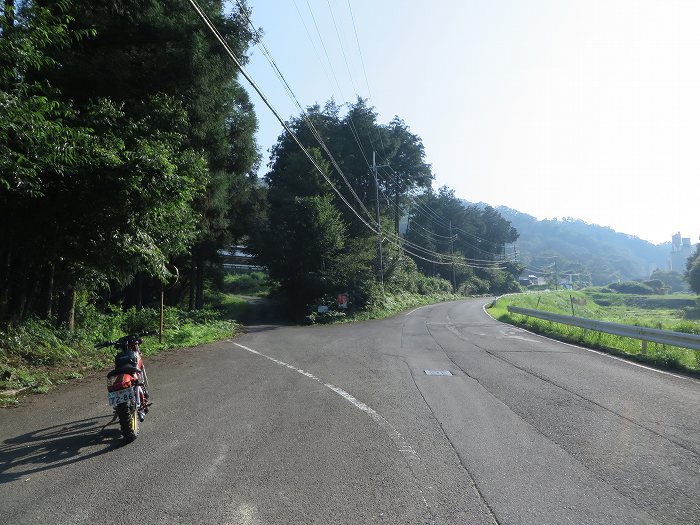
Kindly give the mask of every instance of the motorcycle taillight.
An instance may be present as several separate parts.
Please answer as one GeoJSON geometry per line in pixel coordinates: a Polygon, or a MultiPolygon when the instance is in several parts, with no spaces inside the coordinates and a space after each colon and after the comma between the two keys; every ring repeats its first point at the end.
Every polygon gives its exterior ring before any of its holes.
{"type": "Polygon", "coordinates": [[[129,388],[132,386],[132,382],[134,379],[131,375],[127,374],[118,374],[107,379],[107,387],[109,391],[114,391],[129,388]]]}

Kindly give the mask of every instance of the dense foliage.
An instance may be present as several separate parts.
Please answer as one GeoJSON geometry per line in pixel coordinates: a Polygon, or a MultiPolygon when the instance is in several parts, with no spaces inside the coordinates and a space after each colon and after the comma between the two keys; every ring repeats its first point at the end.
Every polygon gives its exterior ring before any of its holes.
{"type": "MultiPolygon", "coordinates": [[[[240,212],[255,207],[261,193],[251,173],[258,159],[254,136],[256,119],[246,93],[237,82],[237,72],[215,41],[206,34],[193,14],[176,1],[111,2],[36,0],[15,9],[13,2],[4,2],[0,43],[0,210],[0,321],[19,321],[30,315],[55,320],[71,328],[74,324],[76,298],[83,293],[102,303],[145,305],[162,282],[171,281],[177,268],[183,278],[168,293],[174,303],[189,291],[191,307],[202,308],[204,269],[224,244],[242,236],[250,227],[249,216],[240,212]]],[[[242,55],[252,37],[237,17],[224,14],[221,2],[208,1],[203,6],[230,43],[242,55]]]]}
{"type": "Polygon", "coordinates": [[[520,272],[518,265],[503,261],[503,246],[517,239],[517,231],[494,209],[465,208],[448,187],[434,193],[431,188],[432,176],[420,138],[397,116],[387,125],[378,123],[376,113],[361,98],[343,114],[334,102],[311,107],[301,116],[288,122],[290,128],[303,144],[317,143],[316,137],[324,142],[304,153],[289,133],[282,134],[273,150],[267,175],[269,211],[255,243],[257,253],[294,307],[303,311],[317,302],[329,302],[337,294],[348,293],[353,308],[370,308],[392,293],[410,292],[459,291],[463,293],[500,293],[518,289],[515,278],[520,272]],[[439,242],[443,237],[449,238],[450,221],[454,228],[462,230],[452,242],[439,242]],[[400,222],[408,216],[408,228],[401,237],[400,222]],[[382,165],[374,174],[372,158],[382,165]],[[478,258],[478,264],[464,258],[478,258]]]}
{"type": "MultiPolygon", "coordinates": [[[[376,111],[360,98],[345,109],[333,102],[314,107],[288,123],[308,150],[303,151],[287,132],[280,136],[263,183],[256,180],[259,156],[254,138],[257,122],[248,94],[238,82],[238,72],[221,47],[182,1],[139,1],[37,0],[21,2],[3,1],[0,22],[0,282],[0,324],[16,326],[31,318],[73,330],[85,311],[156,307],[164,287],[166,304],[189,310],[203,310],[206,299],[225,289],[220,260],[222,250],[243,241],[255,250],[284,295],[304,309],[342,293],[349,294],[353,309],[372,309],[393,294],[500,293],[517,289],[518,266],[503,259],[504,246],[518,238],[515,230],[495,209],[464,208],[448,187],[432,192],[433,176],[420,138],[397,116],[385,125],[378,122],[376,111]],[[381,169],[369,169],[374,157],[381,169]]],[[[227,13],[220,1],[201,2],[209,17],[237,55],[243,58],[253,37],[239,12],[227,13]]]]}
{"type": "Polygon", "coordinates": [[[686,263],[686,271],[685,276],[690,287],[695,293],[700,294],[700,245],[698,245],[695,251],[688,259],[686,263]]]}

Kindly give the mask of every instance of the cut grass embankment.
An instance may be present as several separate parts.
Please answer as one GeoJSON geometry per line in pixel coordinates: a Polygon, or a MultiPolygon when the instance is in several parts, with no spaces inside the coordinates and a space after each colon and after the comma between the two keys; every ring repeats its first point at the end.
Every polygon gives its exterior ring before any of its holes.
{"type": "Polygon", "coordinates": [[[579,292],[567,291],[524,294],[500,297],[487,311],[498,320],[521,327],[536,333],[555,339],[605,351],[619,356],[626,357],[662,368],[694,374],[700,373],[700,351],[648,342],[646,355],[642,353],[640,340],[617,336],[538,319],[518,314],[512,314],[507,311],[507,305],[517,306],[572,316],[572,297],[573,301],[573,314],[579,317],[624,324],[689,333],[700,334],[700,322],[684,319],[684,308],[692,308],[695,301],[694,296],[642,296],[583,290],[579,292]]]}
{"type": "MultiPolygon", "coordinates": [[[[109,314],[100,314],[88,308],[79,320],[81,327],[71,332],[57,328],[47,321],[30,320],[17,326],[11,326],[0,329],[0,406],[16,406],[21,396],[32,393],[47,393],[53,386],[81,378],[90,373],[108,368],[113,362],[115,352],[113,348],[94,349],[94,343],[104,340],[113,340],[128,333],[134,333],[159,326],[159,315],[157,310],[147,308],[140,310],[133,309],[125,312],[115,309],[109,314]]],[[[234,321],[223,319],[219,313],[211,310],[186,312],[173,308],[165,308],[165,327],[163,343],[158,343],[157,337],[145,337],[142,349],[144,356],[154,355],[166,349],[196,346],[235,336],[242,327],[234,321]]]]}

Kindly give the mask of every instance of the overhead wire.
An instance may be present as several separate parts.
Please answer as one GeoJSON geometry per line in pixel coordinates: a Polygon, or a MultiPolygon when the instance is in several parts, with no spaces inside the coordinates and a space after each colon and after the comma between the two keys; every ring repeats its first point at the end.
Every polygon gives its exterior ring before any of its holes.
{"type": "MultiPolygon", "coordinates": [[[[195,0],[187,0],[203,21],[209,30],[219,42],[246,79],[308,159],[342,201],[368,229],[374,233],[379,234],[378,230],[373,227],[377,223],[369,224],[338,189],[330,178],[308,152],[296,134],[281,117],[278,112],[257,85],[213,23],[195,0]]],[[[392,234],[387,234],[383,239],[398,246],[411,255],[425,261],[437,264],[462,264],[477,268],[497,268],[493,261],[487,261],[489,265],[478,265],[467,263],[467,258],[430,251],[392,234]],[[410,248],[422,251],[430,255],[437,256],[437,260],[428,258],[415,253],[410,248]]],[[[313,124],[309,120],[310,128],[314,136],[319,142],[350,190],[365,212],[369,212],[357,195],[318,133],[313,124]]],[[[274,69],[278,72],[288,91],[300,107],[298,101],[268,51],[266,55],[272,61],[274,69]]],[[[256,34],[258,33],[244,9],[240,9],[256,34]]],[[[260,44],[262,39],[258,38],[260,44]]],[[[263,44],[262,48],[266,49],[263,44]]]]}
{"type": "Polygon", "coordinates": [[[376,221],[363,202],[357,194],[341,168],[327,146],[320,134],[296,96],[271,54],[267,48],[240,0],[235,0],[242,14],[257,37],[255,41],[260,48],[282,84],[291,100],[296,105],[313,136],[327,155],[331,163],[361,208],[367,215],[372,222],[376,225],[376,221]]]}
{"type": "Polygon", "coordinates": [[[355,83],[345,51],[340,33],[333,10],[331,4],[330,0],[327,0],[328,7],[330,12],[332,21],[335,28],[341,50],[346,66],[351,83],[356,94],[358,93],[357,87],[355,83]]]}
{"type": "Polygon", "coordinates": [[[319,62],[329,84],[333,84],[328,73],[326,66],[321,58],[315,42],[312,37],[305,20],[297,4],[296,0],[292,0],[294,6],[305,30],[307,37],[311,43],[315,55],[319,62]]]}
{"type": "Polygon", "coordinates": [[[352,211],[363,224],[374,233],[378,233],[374,226],[366,221],[362,216],[347,200],[343,194],[339,191],[330,178],[325,172],[311,156],[292,129],[290,128],[254,81],[223,37],[219,32],[199,5],[196,0],[188,0],[190,4],[200,17],[211,32],[219,42],[236,65],[241,73],[246,79],[287,132],[297,144],[305,155],[310,161],[314,167],[323,177],[345,205],[352,211]]]}

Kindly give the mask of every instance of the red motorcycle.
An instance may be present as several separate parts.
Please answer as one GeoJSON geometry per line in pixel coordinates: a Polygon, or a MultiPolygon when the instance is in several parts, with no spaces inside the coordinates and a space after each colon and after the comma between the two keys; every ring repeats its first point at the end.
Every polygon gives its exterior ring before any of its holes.
{"type": "Polygon", "coordinates": [[[115,347],[118,351],[115,357],[115,367],[107,376],[108,403],[114,409],[115,419],[119,419],[121,431],[125,442],[129,443],[135,440],[138,435],[140,425],[144,420],[150,406],[147,377],[143,363],[140,346],[143,342],[142,336],[153,335],[148,332],[125,336],[115,341],[107,341],[96,344],[94,348],[115,347]]]}

